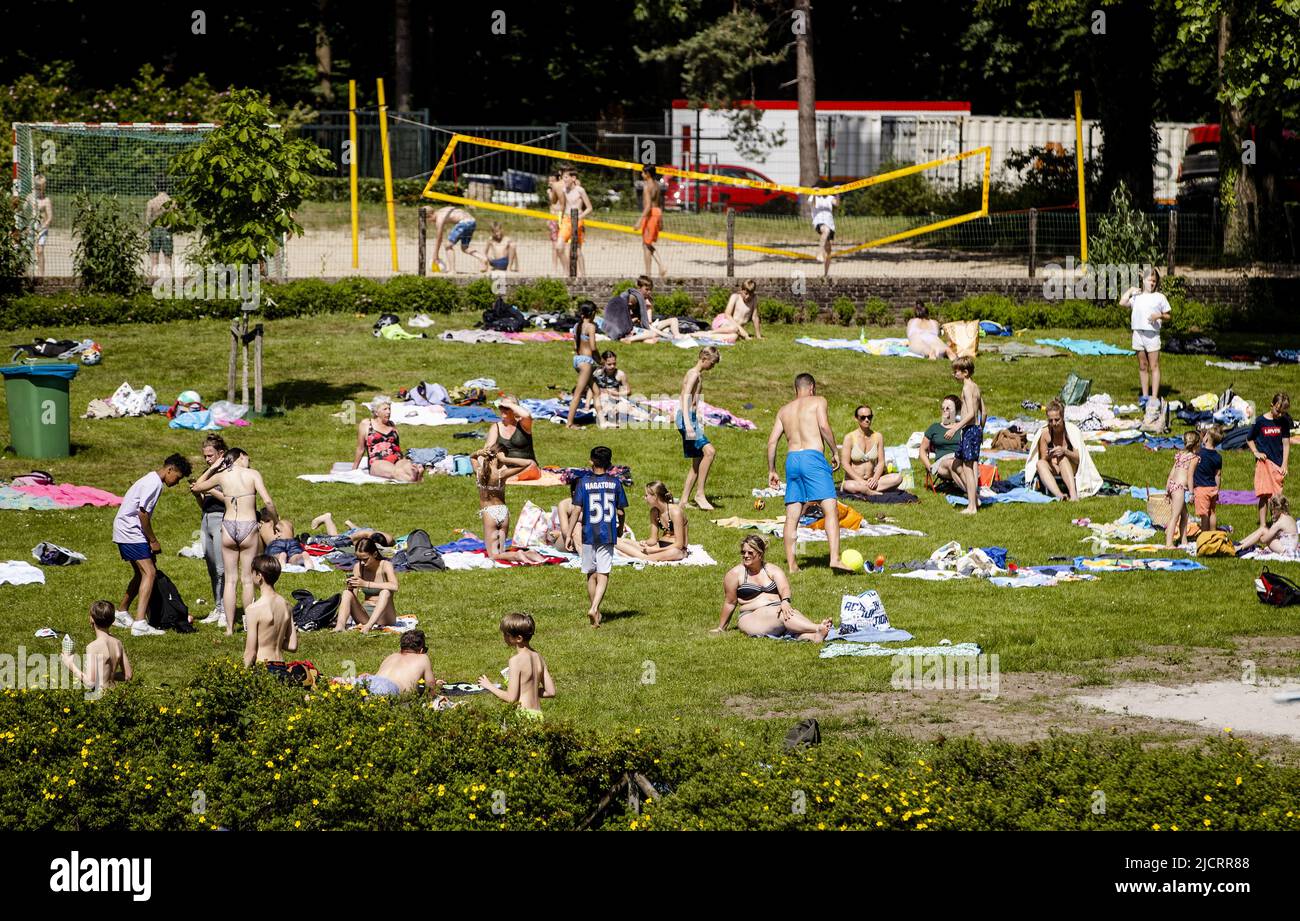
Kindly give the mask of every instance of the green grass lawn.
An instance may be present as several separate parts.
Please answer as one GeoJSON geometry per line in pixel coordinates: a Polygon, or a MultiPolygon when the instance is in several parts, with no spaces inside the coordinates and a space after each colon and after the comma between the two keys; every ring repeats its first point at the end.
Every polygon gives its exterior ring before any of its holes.
{"type": "MultiPolygon", "coordinates": [[[[717,528],[699,511],[691,514],[691,535],[721,563],[717,568],[615,569],[606,603],[607,625],[595,632],[586,625],[583,577],[576,571],[555,567],[402,576],[398,611],[419,616],[439,675],[464,681],[501,669],[508,655],[495,626],[502,612],[525,609],[539,620],[535,647],[547,657],[559,691],[547,714],[600,727],[726,725],[746,735],[773,731],[725,702],[741,694],[788,707],[832,695],[889,693],[889,659],[819,660],[815,646],[708,634],[717,622],[725,567],[735,564],[741,532],[717,528]]],[[[520,396],[546,397],[573,380],[568,345],[476,346],[430,341],[387,342],[370,336],[373,318],[327,316],[268,323],[265,361],[269,403],[287,412],[225,435],[250,452],[280,510],[300,531],[322,511],[397,532],[423,527],[440,543],[457,528],[479,529],[477,495],[469,478],[438,477],[407,487],[313,485],[296,478],[353,457],[354,429],[330,417],[346,404],[427,380],[452,385],[484,375],[520,396]]],[[[1104,575],[1099,582],[1017,592],[973,580],[943,585],[878,576],[834,578],[826,567],[826,545],[813,545],[792,585],[795,604],[814,619],[837,615],[841,592],[877,588],[892,622],[925,643],[972,641],[999,655],[1002,672],[1057,672],[1099,682],[1099,664],[1159,646],[1233,649],[1235,637],[1295,634],[1294,621],[1256,602],[1252,586],[1257,563],[1213,558],[1206,573],[1104,575]]],[[[856,404],[869,403],[887,443],[896,445],[937,418],[940,398],[955,388],[946,364],[815,350],[794,344],[796,336],[844,336],[845,328],[773,326],[764,341],[724,349],[721,364],[705,378],[704,398],[754,420],[759,430],[710,429],[719,453],[709,488],[722,515],[754,516],[750,488],[765,485],[765,436],[798,371],[812,371],[828,399],[837,437],[849,429],[856,404]]],[[[90,560],[76,567],[48,569],[46,586],[4,587],[0,650],[56,648],[57,642],[32,637],[44,625],[87,641],[86,608],[99,597],[119,602],[129,572],[110,540],[112,509],[85,508],[68,512],[1,512],[0,558],[27,559],[38,540],[50,540],[82,551],[90,560]]],[[[920,559],[951,539],[968,546],[1004,545],[1024,565],[1084,552],[1076,516],[1108,521],[1141,504],[1125,498],[1097,498],[1075,505],[999,505],[969,520],[938,497],[924,492],[918,506],[867,506],[927,535],[849,542],[869,558],[920,559]]],[[[102,365],[83,369],[71,386],[73,415],[123,382],[150,385],[169,403],[181,389],[196,388],[208,402],[224,397],[228,330],[218,321],[14,332],[9,342],[40,335],[95,338],[106,350],[102,365]]],[[[154,418],[72,422],[73,458],[53,461],[0,460],[0,478],[48,468],[59,482],[98,486],[119,493],[175,450],[199,463],[201,433],[171,430],[154,418]]],[[[679,491],[685,468],[676,431],[572,431],[540,421],[535,436],[544,464],[583,464],[591,446],[605,442],[634,473],[629,522],[643,534],[647,524],[640,484],[660,478],[679,491]]],[[[1036,359],[1009,363],[985,356],[976,372],[992,414],[1015,417],[1023,399],[1047,400],[1074,369],[1122,403],[1135,400],[1135,360],[1129,357],[1036,359]]],[[[180,686],[213,658],[239,656],[244,638],[202,626],[195,635],[125,639],[140,683],[180,686]]],[[[1165,356],[1165,382],[1183,400],[1230,385],[1262,406],[1276,389],[1298,390],[1296,368],[1236,373],[1206,366],[1204,356],[1165,356]]],[[[210,596],[204,563],[175,556],[197,531],[198,509],[183,485],[165,493],[155,516],[164,567],[189,601],[210,596]]],[[[673,394],[695,354],[668,345],[619,348],[634,393],[673,394]]],[[[398,643],[393,636],[305,635],[300,652],[330,674],[351,660],[359,671],[372,670],[398,643]]],[[[1095,456],[1100,472],[1140,485],[1163,484],[1173,455],[1129,445],[1095,456]]],[[[451,438],[457,428],[404,428],[402,445],[467,451],[480,442],[451,438]]],[[[280,590],[308,587],[320,597],[342,589],[343,575],[285,575],[280,590]]],[[[1245,452],[1225,453],[1224,488],[1250,489],[1252,466],[1245,452]]],[[[548,507],[567,491],[513,487],[506,499],[516,513],[526,498],[548,507]]],[[[1241,535],[1255,526],[1254,507],[1228,506],[1219,515],[1241,535]]],[[[440,318],[434,331],[470,325],[470,317],[440,318]]],[[[1127,332],[1105,331],[1099,337],[1126,346],[1127,332]]],[[[495,700],[474,699],[472,706],[496,708],[495,700]]]]}

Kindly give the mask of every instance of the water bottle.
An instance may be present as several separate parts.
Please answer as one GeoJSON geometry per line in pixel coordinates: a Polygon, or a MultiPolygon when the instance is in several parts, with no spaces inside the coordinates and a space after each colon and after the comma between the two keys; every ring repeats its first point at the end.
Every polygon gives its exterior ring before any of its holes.
{"type": "Polygon", "coordinates": [[[62,650],[64,654],[71,654],[75,647],[75,643],[71,636],[67,634],[65,634],[62,640],[62,650]]]}

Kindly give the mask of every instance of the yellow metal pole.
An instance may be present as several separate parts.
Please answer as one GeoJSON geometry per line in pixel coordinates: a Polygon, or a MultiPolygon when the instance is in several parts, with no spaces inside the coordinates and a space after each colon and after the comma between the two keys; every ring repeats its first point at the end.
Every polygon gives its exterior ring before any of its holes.
{"type": "Polygon", "coordinates": [[[352,261],[352,269],[359,269],[359,228],[358,205],[358,158],[356,113],[356,80],[349,80],[349,161],[352,261]]]}
{"type": "Polygon", "coordinates": [[[1088,262],[1087,242],[1086,197],[1086,182],[1083,149],[1083,140],[1081,106],[1081,91],[1076,90],[1074,94],[1075,112],[1076,156],[1080,233],[1080,261],[1082,265],[1088,262]]]}
{"type": "Polygon", "coordinates": [[[398,259],[395,210],[393,194],[390,155],[387,130],[387,109],[382,78],[377,78],[378,101],[380,116],[379,121],[384,174],[387,218],[393,271],[398,271],[398,259]]]}

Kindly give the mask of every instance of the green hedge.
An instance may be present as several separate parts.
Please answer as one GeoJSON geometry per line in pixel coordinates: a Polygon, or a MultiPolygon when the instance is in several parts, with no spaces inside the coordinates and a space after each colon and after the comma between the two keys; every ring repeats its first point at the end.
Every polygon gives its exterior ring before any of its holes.
{"type": "Polygon", "coordinates": [[[639,817],[625,811],[621,798],[598,825],[608,829],[876,829],[1300,829],[1300,769],[1264,762],[1238,741],[1212,741],[1200,749],[1146,747],[1137,742],[1072,737],[1024,747],[968,741],[921,745],[894,738],[834,739],[797,752],[712,731],[664,734],[654,729],[600,733],[552,719],[541,725],[517,719],[495,702],[440,714],[407,699],[369,698],[352,689],[333,688],[306,695],[229,660],[209,663],[189,685],[175,689],[120,688],[96,702],[75,691],[7,690],[0,692],[0,827],[13,830],[571,829],[578,827],[623,772],[640,771],[661,791],[639,817]]]}
{"type": "MultiPolygon", "coordinates": [[[[341,202],[346,203],[350,201],[350,180],[346,177],[315,177],[315,184],[305,200],[317,202],[341,202]]],[[[406,205],[425,203],[432,206],[440,203],[422,198],[426,180],[394,179],[393,184],[394,202],[406,205]]],[[[377,178],[358,178],[358,198],[359,202],[378,203],[386,202],[384,180],[377,178]]],[[[435,184],[435,191],[455,195],[464,195],[454,182],[441,181],[435,184]]]]}

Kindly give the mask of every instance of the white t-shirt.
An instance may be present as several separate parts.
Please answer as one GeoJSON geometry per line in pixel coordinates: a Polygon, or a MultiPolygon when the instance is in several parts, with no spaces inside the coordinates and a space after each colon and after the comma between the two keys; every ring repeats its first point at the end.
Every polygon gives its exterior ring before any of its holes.
{"type": "Polygon", "coordinates": [[[1152,322],[1151,314],[1170,312],[1171,307],[1165,295],[1158,292],[1145,292],[1134,295],[1130,298],[1131,314],[1131,329],[1137,331],[1159,332],[1160,327],[1160,321],[1152,322]]]}
{"type": "Polygon", "coordinates": [[[836,196],[826,195],[821,195],[812,197],[812,223],[815,228],[824,225],[833,231],[835,227],[832,209],[837,202],[836,196]]]}
{"type": "Polygon", "coordinates": [[[133,484],[127,492],[115,516],[113,526],[113,542],[120,544],[137,544],[148,543],[137,513],[142,510],[152,514],[165,485],[162,479],[156,471],[151,471],[133,484]]]}

